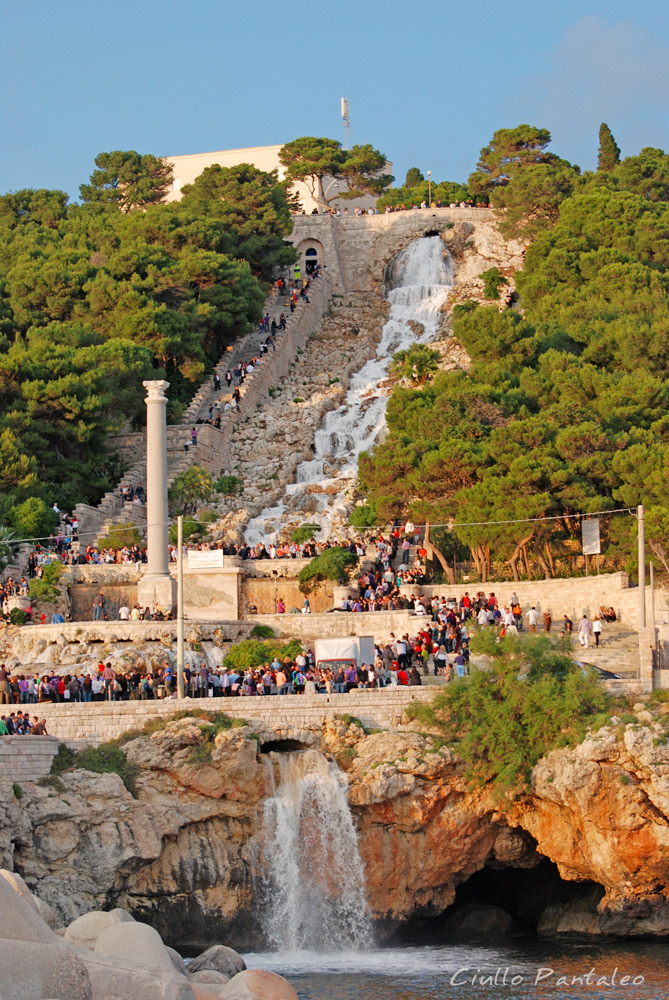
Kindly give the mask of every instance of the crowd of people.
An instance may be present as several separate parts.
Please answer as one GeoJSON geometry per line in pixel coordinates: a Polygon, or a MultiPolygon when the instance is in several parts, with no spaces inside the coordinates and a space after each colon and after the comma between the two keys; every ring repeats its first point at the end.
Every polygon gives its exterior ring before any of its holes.
{"type": "MultiPolygon", "coordinates": [[[[402,204],[394,206],[386,205],[382,214],[389,214],[395,212],[443,208],[455,209],[460,208],[470,208],[489,209],[493,206],[489,203],[476,203],[470,199],[459,202],[451,202],[447,204],[440,200],[433,200],[428,204],[427,200],[423,200],[419,203],[402,204]]],[[[321,214],[328,214],[340,218],[349,216],[349,211],[347,205],[342,209],[338,205],[319,213],[319,208],[312,209],[312,215],[321,214]]],[[[369,207],[365,209],[356,205],[353,212],[354,217],[379,215],[382,211],[377,207],[369,207]]]]}

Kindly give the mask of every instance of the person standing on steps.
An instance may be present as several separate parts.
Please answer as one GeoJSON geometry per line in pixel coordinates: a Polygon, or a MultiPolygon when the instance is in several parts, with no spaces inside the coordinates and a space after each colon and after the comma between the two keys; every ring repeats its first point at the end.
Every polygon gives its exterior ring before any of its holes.
{"type": "Polygon", "coordinates": [[[217,371],[214,375],[214,390],[216,391],[220,391],[221,387],[221,381],[220,376],[217,371]]]}
{"type": "Polygon", "coordinates": [[[193,426],[191,430],[191,442],[193,446],[197,446],[197,431],[195,427],[193,426]]]}
{"type": "Polygon", "coordinates": [[[92,603],[93,613],[93,620],[98,621],[101,619],[104,602],[103,594],[100,592],[94,599],[92,603]]]}
{"type": "Polygon", "coordinates": [[[594,620],[592,624],[592,631],[594,636],[595,642],[595,646],[597,649],[600,645],[600,641],[602,630],[602,622],[601,617],[597,615],[594,620]]]}
{"type": "Polygon", "coordinates": [[[226,383],[229,390],[233,380],[233,376],[231,371],[227,369],[225,376],[226,383]]]}
{"type": "Polygon", "coordinates": [[[578,639],[580,644],[585,648],[589,648],[589,638],[593,631],[593,626],[586,614],[584,614],[578,625],[578,639]]]}

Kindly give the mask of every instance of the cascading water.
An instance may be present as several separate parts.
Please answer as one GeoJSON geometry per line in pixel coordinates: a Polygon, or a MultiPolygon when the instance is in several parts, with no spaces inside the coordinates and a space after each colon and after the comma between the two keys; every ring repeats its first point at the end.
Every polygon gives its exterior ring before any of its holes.
{"type": "Polygon", "coordinates": [[[306,950],[326,952],[364,949],[372,944],[371,926],[365,898],[364,874],[346,793],[346,782],[341,772],[318,751],[307,750],[302,752],[272,755],[278,762],[280,777],[277,793],[266,801],[263,820],[265,862],[268,873],[267,904],[265,910],[265,931],[272,948],[280,952],[306,950]]]}
{"type": "Polygon", "coordinates": [[[379,439],[384,429],[387,394],[382,386],[393,354],[416,343],[427,343],[435,338],[440,324],[440,311],[453,285],[452,265],[440,236],[418,238],[398,255],[388,269],[390,316],[384,327],[375,358],[369,361],[353,376],[344,401],[339,408],[326,414],[324,425],[315,435],[315,458],[298,466],[296,482],[286,487],[286,497],[278,505],[266,509],[257,517],[250,520],[245,533],[248,544],[274,537],[287,508],[298,509],[300,495],[306,494],[309,486],[340,486],[338,493],[312,493],[310,499],[318,505],[317,511],[309,510],[304,519],[323,525],[322,538],[328,537],[335,514],[344,508],[346,490],[356,476],[358,455],[365,450],[370,450],[379,439]],[[335,472],[326,475],[324,466],[335,472]],[[422,332],[417,332],[416,324],[422,325],[422,332]]]}

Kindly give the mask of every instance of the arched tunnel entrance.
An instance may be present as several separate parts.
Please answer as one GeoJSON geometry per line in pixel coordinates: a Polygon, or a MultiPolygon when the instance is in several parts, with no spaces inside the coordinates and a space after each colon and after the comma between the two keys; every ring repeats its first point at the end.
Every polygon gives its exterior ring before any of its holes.
{"type": "Polygon", "coordinates": [[[309,749],[307,744],[295,739],[278,739],[265,742],[260,746],[259,753],[268,754],[272,752],[290,752],[301,751],[309,749]]]}

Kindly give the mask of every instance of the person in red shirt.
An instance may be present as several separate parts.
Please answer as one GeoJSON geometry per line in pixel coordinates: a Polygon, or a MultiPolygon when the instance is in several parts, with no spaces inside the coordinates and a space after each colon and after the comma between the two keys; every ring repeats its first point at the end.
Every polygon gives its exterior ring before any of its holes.
{"type": "Polygon", "coordinates": [[[398,685],[403,686],[408,686],[408,675],[403,665],[398,669],[398,685]]]}

